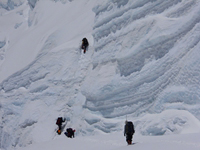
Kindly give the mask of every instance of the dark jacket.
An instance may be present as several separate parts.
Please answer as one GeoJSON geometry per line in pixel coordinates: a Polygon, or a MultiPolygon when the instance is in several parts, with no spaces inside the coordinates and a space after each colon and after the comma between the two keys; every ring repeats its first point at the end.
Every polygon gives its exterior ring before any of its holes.
{"type": "Polygon", "coordinates": [[[132,122],[131,121],[127,121],[124,127],[124,136],[127,135],[133,135],[135,132],[134,126],[132,122]]]}
{"type": "Polygon", "coordinates": [[[59,117],[56,122],[57,125],[62,125],[63,121],[64,122],[66,121],[61,117],[59,117]]]}
{"type": "Polygon", "coordinates": [[[89,43],[87,39],[85,38],[83,38],[82,41],[82,46],[86,47],[84,48],[88,47],[89,43]]]}
{"type": "Polygon", "coordinates": [[[72,138],[74,138],[74,132],[76,131],[71,128],[67,128],[65,133],[64,133],[67,137],[72,138]]]}

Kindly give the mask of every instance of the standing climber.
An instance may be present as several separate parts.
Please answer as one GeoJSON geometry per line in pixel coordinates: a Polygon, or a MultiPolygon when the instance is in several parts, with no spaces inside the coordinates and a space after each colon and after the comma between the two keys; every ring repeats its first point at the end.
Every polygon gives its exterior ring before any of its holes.
{"type": "Polygon", "coordinates": [[[57,126],[58,124],[58,128],[57,133],[60,134],[61,134],[62,128],[62,123],[65,122],[65,119],[61,118],[63,117],[58,117],[56,123],[57,126]]]}
{"type": "Polygon", "coordinates": [[[88,38],[83,38],[82,41],[81,49],[85,50],[82,52],[86,53],[86,50],[89,45],[89,43],[87,39],[88,38]]]}
{"type": "Polygon", "coordinates": [[[134,126],[132,122],[130,121],[125,121],[124,132],[124,136],[126,136],[126,140],[129,146],[130,145],[132,144],[132,139],[133,135],[135,132],[134,126]]]}

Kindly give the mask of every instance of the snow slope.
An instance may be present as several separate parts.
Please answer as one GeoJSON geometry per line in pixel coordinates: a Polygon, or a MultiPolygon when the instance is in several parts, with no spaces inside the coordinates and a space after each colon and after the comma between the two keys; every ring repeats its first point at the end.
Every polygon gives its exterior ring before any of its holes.
{"type": "Polygon", "coordinates": [[[112,149],[119,150],[133,150],[131,149],[138,150],[145,150],[149,149],[154,150],[175,150],[179,149],[184,150],[199,150],[200,146],[199,142],[200,134],[195,134],[177,135],[159,136],[155,137],[143,136],[134,136],[134,140],[132,145],[128,145],[125,143],[125,139],[122,135],[122,133],[115,133],[106,135],[101,135],[82,137],[75,137],[75,139],[69,139],[63,136],[63,137],[54,140],[50,142],[46,142],[29,146],[26,148],[20,148],[16,150],[36,150],[34,149],[41,150],[46,149],[50,150],[54,150],[61,149],[59,150],[71,149],[75,149],[90,150],[94,149],[99,150],[114,150],[112,149]]]}
{"type": "Polygon", "coordinates": [[[196,0],[137,0],[133,1],[129,0],[80,0],[27,0],[10,1],[0,2],[0,101],[0,149],[12,149],[51,140],[57,138],[55,121],[58,116],[64,116],[67,120],[66,127],[75,127],[77,136],[95,135],[102,133],[122,132],[125,119],[132,120],[136,126],[137,135],[160,135],[194,133],[200,132],[200,62],[200,55],[199,51],[200,45],[200,2],[196,0]],[[81,39],[87,37],[90,44],[88,51],[84,55],[80,49],[81,39]]]}

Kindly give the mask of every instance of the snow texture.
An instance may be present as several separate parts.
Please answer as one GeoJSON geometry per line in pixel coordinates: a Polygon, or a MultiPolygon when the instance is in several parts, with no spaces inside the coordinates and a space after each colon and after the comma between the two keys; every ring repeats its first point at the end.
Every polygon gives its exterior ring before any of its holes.
{"type": "Polygon", "coordinates": [[[60,150],[73,149],[77,149],[90,150],[94,149],[99,150],[114,150],[112,149],[119,150],[123,150],[121,149],[130,150],[148,150],[146,149],[158,150],[162,149],[163,150],[175,150],[179,149],[184,150],[199,150],[200,146],[199,142],[200,134],[195,133],[195,134],[172,135],[162,136],[133,136],[133,141],[132,145],[127,146],[125,142],[125,138],[122,133],[114,133],[110,134],[105,134],[92,136],[82,137],[75,137],[75,139],[70,139],[63,136],[57,138],[50,142],[40,143],[32,145],[29,146],[25,148],[20,148],[16,150],[36,150],[34,149],[41,150],[45,149],[52,150],[56,150],[59,148],[60,150]]]}
{"type": "Polygon", "coordinates": [[[122,0],[80,0],[2,0],[0,4],[0,116],[0,149],[9,150],[34,144],[52,140],[58,137],[55,132],[57,128],[55,122],[58,115],[67,119],[65,127],[72,127],[76,129],[76,136],[87,136],[107,133],[111,134],[115,132],[122,133],[125,119],[132,120],[135,125],[137,135],[164,135],[194,133],[200,132],[200,14],[200,0],[194,0],[122,0]],[[89,47],[85,55],[80,48],[81,41],[85,36],[89,42],[89,47]]]}

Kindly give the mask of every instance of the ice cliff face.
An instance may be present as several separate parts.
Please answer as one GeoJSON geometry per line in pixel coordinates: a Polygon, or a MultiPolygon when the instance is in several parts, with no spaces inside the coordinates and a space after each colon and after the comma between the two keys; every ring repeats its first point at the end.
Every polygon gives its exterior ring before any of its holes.
{"type": "MultiPolygon", "coordinates": [[[[17,7],[18,7],[24,3],[28,3],[31,9],[33,9],[35,6],[38,0],[4,0],[0,1],[0,8],[2,8],[6,10],[12,10],[17,7]]],[[[59,1],[63,3],[66,3],[68,1],[73,1],[71,0],[50,0],[53,1],[57,2],[59,1]]]]}
{"type": "Polygon", "coordinates": [[[14,9],[14,8],[19,6],[23,4],[25,1],[26,0],[2,0],[0,3],[0,8],[7,9],[5,10],[10,10],[14,9]]]}
{"type": "MultiPolygon", "coordinates": [[[[106,0],[93,7],[94,0],[81,2],[64,0],[56,3],[33,0],[28,0],[32,9],[26,23],[18,24],[14,31],[23,31],[18,33],[22,39],[32,45],[15,45],[10,47],[7,38],[0,38],[0,53],[9,48],[25,48],[28,56],[28,51],[31,46],[38,51],[33,60],[22,68],[9,76],[0,83],[0,112],[1,122],[0,131],[0,148],[6,149],[52,139],[56,136],[54,130],[56,117],[60,115],[67,119],[67,126],[75,126],[78,135],[93,134],[100,131],[106,132],[121,131],[126,116],[135,122],[137,134],[150,135],[161,135],[175,133],[184,133],[186,127],[194,127],[193,133],[200,125],[200,56],[200,4],[198,0],[129,0],[106,0]],[[84,36],[89,37],[90,46],[86,55],[80,54],[79,43],[84,36]],[[152,120],[152,116],[156,116],[157,120],[152,120]],[[82,8],[87,8],[83,13],[82,8]],[[45,134],[40,135],[45,129],[45,134]],[[21,27],[26,27],[24,31],[21,27]]],[[[26,1],[1,1],[1,7],[8,10],[13,9],[26,1]]]]}
{"type": "Polygon", "coordinates": [[[109,83],[101,86],[95,91],[90,91],[85,94],[87,98],[85,107],[91,110],[101,111],[104,116],[109,118],[121,116],[121,114],[133,114],[136,116],[141,114],[141,110],[147,112],[160,112],[169,108],[188,109],[198,117],[199,115],[199,83],[199,69],[198,61],[199,55],[198,51],[199,47],[199,32],[200,12],[198,9],[199,5],[199,1],[181,1],[183,0],[167,1],[158,0],[156,1],[144,1],[110,1],[105,5],[95,7],[96,19],[94,26],[94,31],[93,35],[95,42],[95,49],[93,65],[93,71],[95,74],[99,67],[114,67],[116,71],[109,83]],[[195,107],[189,107],[195,105],[195,107]]]}
{"type": "Polygon", "coordinates": [[[20,6],[24,3],[28,2],[28,3],[32,9],[33,7],[34,9],[36,2],[39,0],[4,0],[0,2],[0,8],[2,8],[9,11],[10,10],[16,9],[15,8],[20,6]]]}

